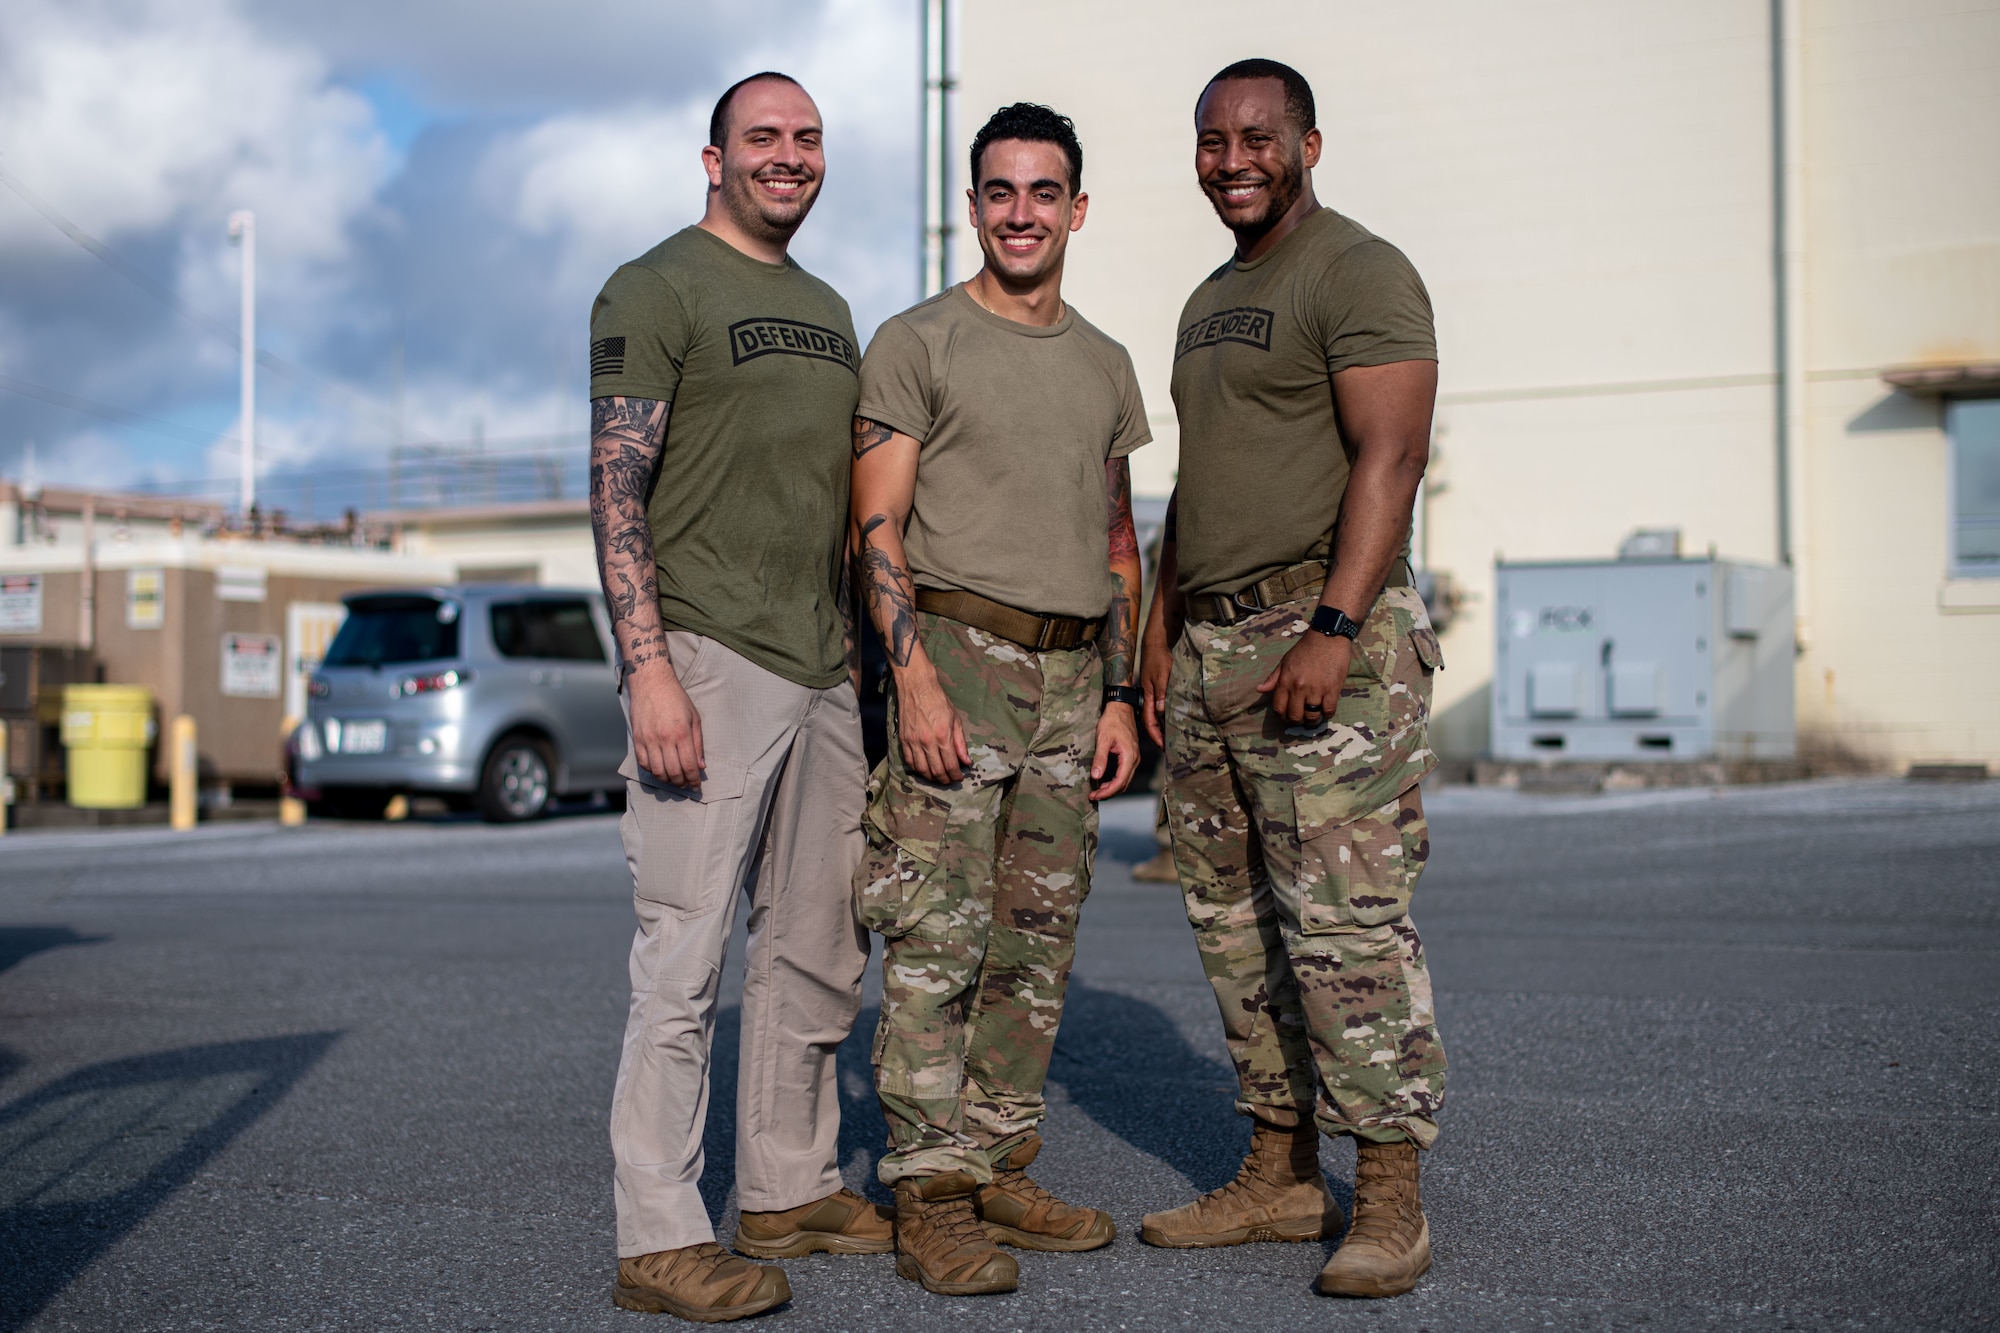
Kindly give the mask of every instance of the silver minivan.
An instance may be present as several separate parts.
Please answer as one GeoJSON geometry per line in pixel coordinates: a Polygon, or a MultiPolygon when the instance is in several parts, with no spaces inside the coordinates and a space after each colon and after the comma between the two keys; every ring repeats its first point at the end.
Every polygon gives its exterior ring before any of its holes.
{"type": "Polygon", "coordinates": [[[617,696],[610,628],[599,592],[514,585],[468,585],[366,592],[345,597],[347,617],[310,681],[307,718],[294,737],[296,784],[320,812],[353,817],[378,816],[398,793],[439,795],[455,809],[477,809],[489,820],[508,822],[537,818],[557,796],[624,790],[617,771],[626,751],[626,727],[617,696]]]}

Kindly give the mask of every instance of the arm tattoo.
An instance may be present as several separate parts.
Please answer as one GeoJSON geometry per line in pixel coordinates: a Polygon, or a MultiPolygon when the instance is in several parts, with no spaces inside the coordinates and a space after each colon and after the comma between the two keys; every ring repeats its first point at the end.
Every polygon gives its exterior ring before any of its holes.
{"type": "Polygon", "coordinates": [[[608,396],[592,400],[592,442],[590,464],[590,511],[600,575],[621,660],[628,669],[669,656],[659,611],[658,573],[647,509],[663,446],[668,405],[656,400],[608,396]]]}
{"type": "Polygon", "coordinates": [[[1115,589],[1099,641],[1100,654],[1104,662],[1106,685],[1123,685],[1132,683],[1136,632],[1136,599],[1123,574],[1114,571],[1112,577],[1115,589]]]}
{"type": "Polygon", "coordinates": [[[1109,561],[1114,590],[1099,643],[1107,685],[1129,684],[1134,677],[1139,587],[1140,553],[1132,515],[1129,460],[1121,457],[1106,462],[1107,504],[1109,532],[1109,561]]]}
{"type": "Polygon", "coordinates": [[[1129,460],[1121,457],[1106,461],[1106,472],[1110,559],[1115,563],[1127,558],[1138,559],[1139,549],[1132,513],[1129,460]]]}
{"type": "Polygon", "coordinates": [[[844,655],[850,675],[859,690],[861,663],[861,645],[855,600],[854,562],[849,551],[843,550],[839,566],[837,593],[837,601],[842,622],[844,655]]]}
{"type": "Polygon", "coordinates": [[[863,594],[888,656],[898,666],[909,666],[915,642],[917,627],[912,579],[895,558],[872,541],[873,534],[890,520],[886,514],[877,513],[869,517],[862,526],[862,550],[860,556],[863,594]]]}
{"type": "Polygon", "coordinates": [[[854,457],[858,459],[890,440],[895,432],[891,428],[866,418],[856,416],[853,421],[852,430],[853,439],[852,448],[854,457]]]}

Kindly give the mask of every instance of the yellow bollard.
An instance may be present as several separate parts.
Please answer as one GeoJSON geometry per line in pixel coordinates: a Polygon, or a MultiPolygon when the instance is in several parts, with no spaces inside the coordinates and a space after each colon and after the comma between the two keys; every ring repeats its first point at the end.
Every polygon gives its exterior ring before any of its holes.
{"type": "MultiPolygon", "coordinates": [[[[280,798],[280,826],[291,827],[301,826],[307,822],[307,812],[305,802],[293,794],[288,783],[280,798]]],[[[286,717],[281,725],[281,753],[288,753],[292,736],[302,723],[297,717],[286,717]]]]}
{"type": "Polygon", "coordinates": [[[170,826],[178,832],[194,829],[197,820],[198,758],[196,724],[191,715],[181,714],[173,722],[170,756],[170,826]]]}
{"type": "Polygon", "coordinates": [[[399,822],[407,820],[410,814],[409,801],[406,795],[399,793],[390,799],[385,809],[383,817],[387,822],[399,822]]]}

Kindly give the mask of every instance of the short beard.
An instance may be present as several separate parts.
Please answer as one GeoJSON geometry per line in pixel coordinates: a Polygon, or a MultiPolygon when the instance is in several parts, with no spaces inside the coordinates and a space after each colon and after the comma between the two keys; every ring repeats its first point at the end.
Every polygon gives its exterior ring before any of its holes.
{"type": "Polygon", "coordinates": [[[799,200],[792,204],[775,204],[761,195],[753,173],[732,169],[725,161],[721,191],[724,206],[737,226],[747,234],[767,243],[780,244],[788,241],[803,223],[817,197],[818,181],[808,173],[793,178],[802,181],[799,200]]]}
{"type": "Polygon", "coordinates": [[[1220,220],[1231,228],[1242,244],[1252,244],[1270,231],[1287,213],[1303,193],[1305,176],[1302,146],[1295,146],[1294,152],[1287,157],[1283,172],[1270,180],[1267,207],[1263,214],[1253,219],[1232,221],[1223,211],[1214,190],[1204,189],[1220,220]]]}

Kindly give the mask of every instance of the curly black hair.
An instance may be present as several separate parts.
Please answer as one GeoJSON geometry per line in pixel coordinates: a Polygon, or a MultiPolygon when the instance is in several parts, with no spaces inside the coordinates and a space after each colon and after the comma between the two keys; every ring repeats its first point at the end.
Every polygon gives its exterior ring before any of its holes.
{"type": "Polygon", "coordinates": [[[1080,194],[1083,152],[1071,119],[1044,105],[1022,102],[1002,107],[991,116],[974,137],[970,152],[970,179],[974,189],[978,189],[981,158],[990,143],[1006,140],[1053,143],[1063,148],[1070,167],[1070,194],[1080,194]]]}

